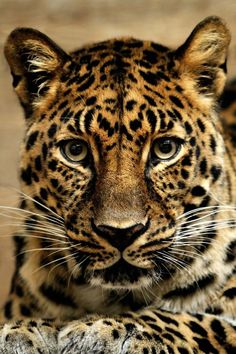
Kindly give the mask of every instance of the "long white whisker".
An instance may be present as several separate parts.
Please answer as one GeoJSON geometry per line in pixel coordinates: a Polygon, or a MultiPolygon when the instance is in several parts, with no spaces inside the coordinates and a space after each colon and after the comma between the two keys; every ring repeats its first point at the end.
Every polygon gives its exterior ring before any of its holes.
{"type": "Polygon", "coordinates": [[[235,211],[236,209],[236,207],[228,205],[229,206],[224,206],[214,205],[216,206],[211,206],[201,207],[197,208],[182,214],[181,215],[177,217],[177,220],[184,218],[186,218],[186,216],[192,216],[192,214],[196,214],[200,212],[205,212],[205,211],[218,208],[219,209],[226,210],[235,211]]]}
{"type": "Polygon", "coordinates": [[[193,223],[192,224],[185,227],[177,227],[177,229],[179,228],[180,230],[191,229],[196,229],[197,226],[201,227],[209,224],[211,226],[217,225],[222,223],[230,225],[235,225],[236,227],[236,219],[220,219],[216,220],[210,220],[197,223],[199,222],[195,222],[193,223]]]}
{"type": "MultiPolygon", "coordinates": [[[[48,220],[50,219],[55,221],[55,223],[59,221],[55,218],[52,219],[51,217],[37,213],[27,210],[15,207],[3,206],[0,205],[0,210],[8,210],[6,211],[11,212],[18,215],[22,215],[19,213],[23,213],[35,216],[48,220]]],[[[1,212],[0,215],[5,216],[7,216],[8,215],[1,212]]],[[[60,225],[64,225],[65,224],[60,221],[60,225]]]]}
{"type": "Polygon", "coordinates": [[[63,222],[63,218],[56,213],[48,207],[43,204],[39,202],[33,198],[25,194],[24,192],[20,191],[20,194],[24,196],[26,200],[27,199],[30,200],[44,208],[46,210],[53,214],[55,216],[57,217],[55,218],[62,220],[63,222]]]}
{"type": "Polygon", "coordinates": [[[33,273],[33,274],[38,271],[52,264],[61,260],[65,260],[65,263],[67,259],[71,257],[72,258],[74,258],[72,257],[78,253],[79,252],[75,252],[72,254],[70,254],[59,258],[49,262],[36,269],[33,273]]]}

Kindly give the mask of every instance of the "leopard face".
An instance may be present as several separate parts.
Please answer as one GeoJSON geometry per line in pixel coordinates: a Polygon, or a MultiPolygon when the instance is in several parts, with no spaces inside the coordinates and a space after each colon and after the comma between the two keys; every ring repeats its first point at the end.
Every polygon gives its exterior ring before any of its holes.
{"type": "MultiPolygon", "coordinates": [[[[112,40],[85,47],[68,55],[44,35],[32,29],[18,29],[10,36],[5,50],[13,75],[15,88],[26,115],[27,130],[21,153],[21,179],[23,192],[32,197],[23,203],[22,208],[51,216],[48,220],[55,227],[60,223],[60,233],[66,238],[66,246],[52,257],[65,257],[66,265],[75,278],[83,278],[84,282],[96,286],[127,289],[147,287],[177,270],[171,259],[178,265],[191,263],[190,250],[194,247],[183,242],[181,252],[176,247],[181,241],[181,221],[195,209],[209,206],[216,203],[212,196],[219,197],[224,179],[223,163],[224,147],[220,126],[216,113],[216,102],[223,88],[225,77],[225,59],[230,35],[222,22],[218,23],[214,18],[201,23],[180,48],[174,51],[153,42],[130,39],[112,40]]],[[[196,249],[204,246],[204,239],[193,244],[196,249]]],[[[37,227],[31,225],[30,232],[37,234],[37,227]]],[[[60,236],[56,237],[50,243],[56,243],[60,236]]],[[[35,216],[33,221],[36,226],[38,221],[35,216]]]]}

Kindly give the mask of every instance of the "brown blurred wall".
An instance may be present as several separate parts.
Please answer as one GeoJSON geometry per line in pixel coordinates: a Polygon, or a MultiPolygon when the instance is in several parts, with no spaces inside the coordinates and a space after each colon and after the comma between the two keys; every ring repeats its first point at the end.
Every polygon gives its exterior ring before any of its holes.
{"type": "MultiPolygon", "coordinates": [[[[67,50],[71,50],[87,42],[97,41],[113,37],[126,36],[132,36],[144,39],[150,39],[174,47],[180,45],[196,24],[205,17],[211,15],[217,15],[223,17],[227,22],[232,32],[232,40],[229,64],[229,77],[236,75],[235,65],[236,61],[236,0],[225,1],[213,0],[135,0],[47,0],[38,1],[28,0],[0,0],[0,111],[1,115],[0,136],[0,205],[16,206],[16,191],[13,189],[18,187],[17,176],[17,166],[19,146],[19,142],[23,134],[24,126],[23,114],[11,87],[11,80],[8,67],[4,59],[2,50],[6,38],[10,31],[16,27],[22,26],[33,27],[45,32],[67,50]]],[[[12,249],[10,238],[11,228],[8,219],[0,217],[0,306],[4,300],[9,288],[9,281],[13,267],[12,249]]]]}

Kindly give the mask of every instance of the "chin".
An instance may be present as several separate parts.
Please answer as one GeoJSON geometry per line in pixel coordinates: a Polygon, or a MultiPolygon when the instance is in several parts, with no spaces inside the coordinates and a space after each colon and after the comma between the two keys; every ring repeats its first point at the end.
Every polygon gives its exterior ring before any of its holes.
{"type": "MultiPolygon", "coordinates": [[[[135,289],[146,288],[150,287],[153,283],[153,278],[152,274],[153,270],[136,267],[128,263],[124,260],[120,260],[112,266],[102,270],[95,270],[86,276],[88,281],[91,286],[99,286],[106,289],[123,290],[130,290],[135,289]]],[[[155,279],[158,277],[155,275],[155,279]]]]}

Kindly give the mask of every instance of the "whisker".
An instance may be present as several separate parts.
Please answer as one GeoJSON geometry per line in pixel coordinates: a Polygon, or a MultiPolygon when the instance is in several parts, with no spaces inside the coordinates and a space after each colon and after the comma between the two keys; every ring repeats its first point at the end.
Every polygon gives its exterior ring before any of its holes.
{"type": "Polygon", "coordinates": [[[67,287],[68,289],[72,278],[75,273],[81,266],[86,260],[90,258],[89,254],[88,256],[79,263],[75,265],[69,277],[67,285],[67,287]]]}
{"type": "Polygon", "coordinates": [[[57,221],[59,219],[63,221],[63,218],[56,213],[48,207],[43,204],[39,202],[33,198],[24,193],[25,192],[19,191],[20,194],[26,198],[24,199],[26,199],[30,200],[39,205],[43,208],[51,213],[55,216],[56,216],[57,221]]]}
{"type": "Polygon", "coordinates": [[[220,219],[216,220],[211,220],[200,222],[194,222],[190,225],[183,227],[184,226],[178,227],[176,227],[182,230],[189,229],[197,229],[195,228],[199,225],[201,227],[208,224],[211,226],[213,226],[222,223],[230,225],[236,225],[236,220],[234,219],[220,219]]]}
{"type": "MultiPolygon", "coordinates": [[[[21,215],[21,213],[27,214],[39,217],[43,219],[49,220],[50,219],[55,220],[55,222],[59,221],[55,218],[52,218],[48,216],[47,216],[37,213],[27,210],[15,207],[5,206],[1,206],[0,204],[0,210],[8,210],[6,211],[11,212],[18,215],[21,215]]],[[[6,214],[2,213],[0,213],[0,216],[7,216],[6,214]]],[[[64,223],[60,222],[60,225],[64,225],[64,223]]]]}
{"type": "Polygon", "coordinates": [[[77,254],[79,252],[75,252],[72,254],[70,254],[59,258],[49,262],[36,269],[33,273],[33,274],[38,271],[50,265],[55,263],[56,262],[61,261],[59,260],[64,260],[64,258],[66,263],[68,257],[69,259],[70,257],[73,258],[73,256],[77,254]]]}
{"type": "Polygon", "coordinates": [[[54,254],[55,253],[66,250],[70,249],[70,247],[65,247],[61,248],[55,247],[40,247],[42,248],[27,249],[18,253],[17,256],[20,255],[29,253],[33,252],[37,252],[44,251],[42,252],[49,251],[55,251],[57,252],[52,252],[48,257],[54,254]]]}
{"type": "MultiPolygon", "coordinates": [[[[195,223],[199,223],[199,221],[207,218],[214,215],[218,214],[222,212],[226,212],[228,210],[217,210],[210,212],[203,216],[199,217],[197,217],[197,220],[190,220],[184,221],[178,224],[178,226],[191,224],[195,223]]],[[[201,215],[204,212],[200,212],[201,215]]]]}
{"type": "Polygon", "coordinates": [[[186,216],[191,216],[192,218],[192,214],[196,214],[200,212],[204,212],[213,209],[220,209],[220,208],[225,211],[225,210],[234,211],[236,210],[236,207],[234,206],[227,205],[227,206],[222,205],[224,206],[214,205],[216,206],[212,206],[200,207],[182,214],[176,218],[178,220],[184,218],[186,218],[186,216]]]}
{"type": "Polygon", "coordinates": [[[0,226],[1,227],[12,226],[16,226],[21,228],[23,233],[23,231],[27,233],[31,232],[32,233],[40,231],[43,233],[57,236],[61,238],[67,238],[67,237],[64,233],[62,234],[60,229],[59,231],[55,228],[51,228],[35,226],[35,224],[30,225],[23,225],[20,223],[13,222],[11,223],[5,223],[1,225],[0,226]],[[27,230],[27,227],[30,226],[32,229],[27,230]]]}

